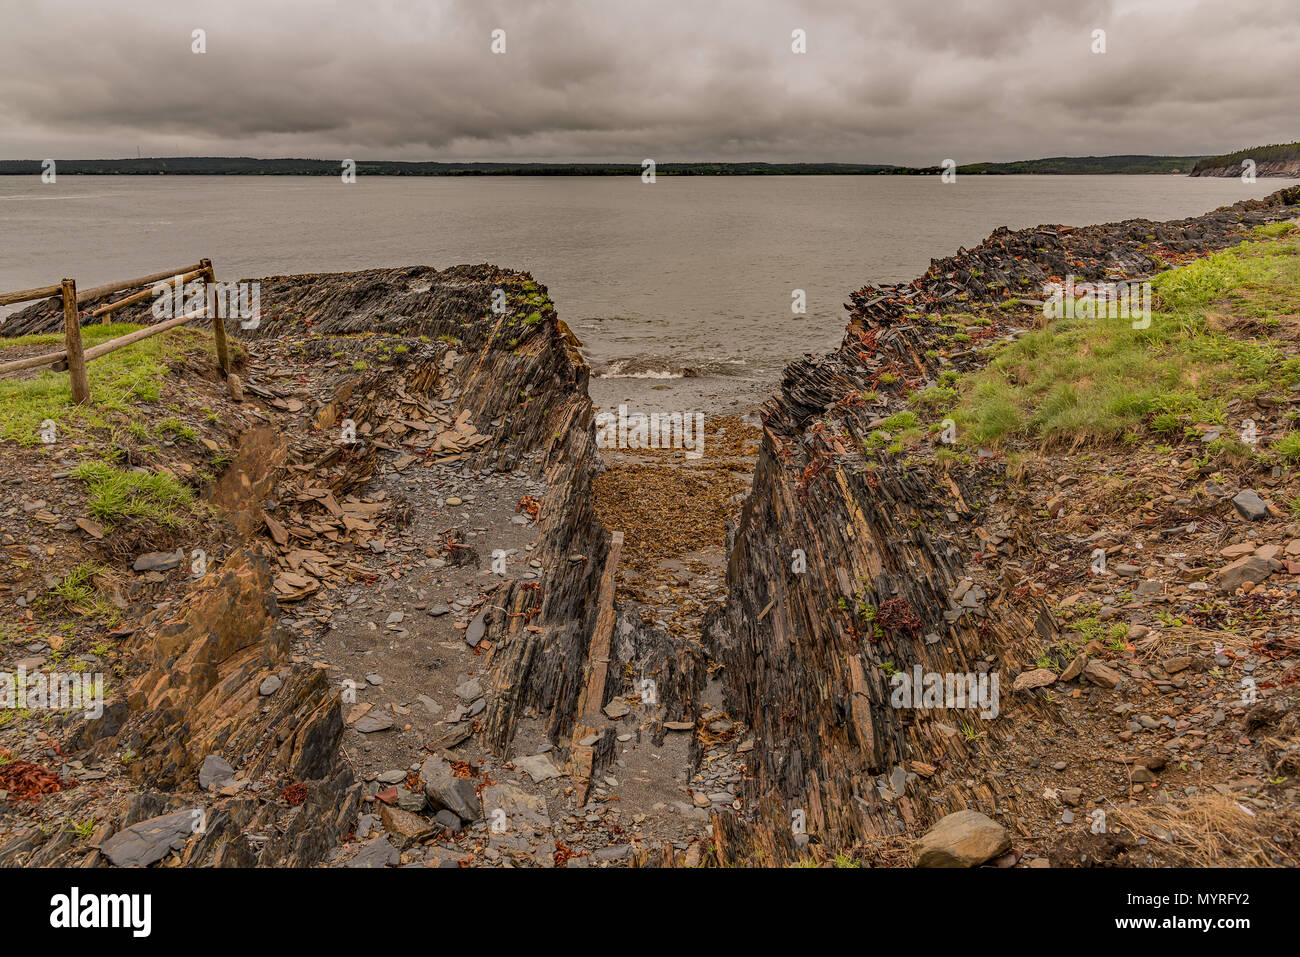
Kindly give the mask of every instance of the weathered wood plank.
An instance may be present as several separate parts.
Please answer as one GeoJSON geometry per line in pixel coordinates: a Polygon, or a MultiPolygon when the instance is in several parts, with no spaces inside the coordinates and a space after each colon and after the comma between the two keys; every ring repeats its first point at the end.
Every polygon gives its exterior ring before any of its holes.
{"type": "Polygon", "coordinates": [[[75,280],[66,278],[62,282],[62,293],[65,323],[65,336],[68,370],[70,375],[73,404],[83,404],[89,402],[90,397],[86,371],[86,359],[83,353],[79,312],[77,308],[77,297],[75,280]]]}
{"type": "Polygon", "coordinates": [[[61,284],[7,293],[0,293],[0,306],[8,305],[31,300],[50,298],[61,295],[61,284]]]}

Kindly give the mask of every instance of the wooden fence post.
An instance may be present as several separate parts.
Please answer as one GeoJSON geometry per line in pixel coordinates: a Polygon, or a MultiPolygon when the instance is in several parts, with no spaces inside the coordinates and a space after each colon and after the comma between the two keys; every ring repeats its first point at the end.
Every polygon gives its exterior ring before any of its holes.
{"type": "Polygon", "coordinates": [[[66,335],[67,363],[71,381],[72,396],[74,404],[83,404],[88,402],[90,397],[82,344],[80,320],[78,311],[75,279],[64,278],[61,285],[66,335]]]}
{"type": "MultiPolygon", "coordinates": [[[[224,320],[219,314],[216,298],[216,291],[209,285],[206,295],[206,301],[213,329],[219,367],[223,376],[227,376],[229,372],[228,346],[224,320]]],[[[200,265],[205,269],[207,283],[215,285],[215,278],[214,269],[210,259],[205,258],[200,261],[200,265]]]]}

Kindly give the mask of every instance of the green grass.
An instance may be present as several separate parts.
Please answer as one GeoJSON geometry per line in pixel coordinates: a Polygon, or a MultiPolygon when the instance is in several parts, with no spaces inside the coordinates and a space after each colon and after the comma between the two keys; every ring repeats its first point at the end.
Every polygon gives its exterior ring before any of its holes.
{"type": "Polygon", "coordinates": [[[70,473],[73,477],[87,484],[88,509],[95,518],[109,525],[128,522],[151,522],[176,528],[193,509],[193,492],[170,475],[159,473],[146,473],[123,470],[103,462],[91,462],[79,466],[70,473]]]}
{"type": "MultiPolygon", "coordinates": [[[[116,623],[120,618],[120,612],[96,592],[93,582],[93,577],[103,571],[104,567],[93,562],[86,562],[79,565],[66,574],[51,590],[52,595],[62,600],[73,611],[82,616],[100,619],[107,623],[116,623]]],[[[80,670],[74,662],[72,670],[80,670]]]]}
{"type": "Polygon", "coordinates": [[[1287,464],[1295,466],[1300,465],[1300,432],[1291,432],[1272,446],[1274,451],[1287,464]]]}
{"type": "MultiPolygon", "coordinates": [[[[0,439],[26,446],[41,445],[40,426],[46,419],[56,423],[60,444],[69,436],[84,434],[87,429],[109,428],[106,413],[125,413],[138,404],[155,402],[160,398],[168,361],[197,347],[212,349],[210,338],[198,329],[175,329],[132,345],[90,362],[86,367],[92,402],[83,406],[73,406],[68,373],[45,370],[35,377],[24,379],[0,378],[0,439]]],[[[88,348],[141,328],[130,324],[83,326],[83,345],[88,348]]],[[[58,349],[64,341],[62,335],[37,335],[0,340],[0,362],[9,346],[40,345],[58,349]]]]}
{"type": "MultiPolygon", "coordinates": [[[[1285,390],[1300,381],[1300,359],[1288,355],[1281,342],[1268,339],[1269,318],[1300,312],[1300,230],[1271,229],[1271,240],[1244,244],[1158,275],[1153,280],[1153,316],[1149,328],[1138,329],[1126,318],[1061,318],[998,349],[985,368],[960,380],[955,411],[960,442],[990,446],[1013,437],[1037,440],[1046,445],[1118,438],[1149,423],[1154,431],[1173,435],[1196,423],[1225,423],[1227,402],[1285,390]],[[1214,323],[1224,314],[1257,320],[1262,328],[1233,337],[1214,323]]],[[[1300,455],[1299,441],[1288,438],[1277,450],[1283,457],[1300,455]]]]}
{"type": "Polygon", "coordinates": [[[51,591],[71,606],[86,606],[93,602],[95,593],[91,578],[102,569],[94,563],[87,562],[78,566],[68,573],[51,591]]]}
{"type": "Polygon", "coordinates": [[[181,440],[197,445],[200,437],[194,428],[173,417],[167,417],[157,423],[156,430],[158,434],[170,434],[181,440]]]}

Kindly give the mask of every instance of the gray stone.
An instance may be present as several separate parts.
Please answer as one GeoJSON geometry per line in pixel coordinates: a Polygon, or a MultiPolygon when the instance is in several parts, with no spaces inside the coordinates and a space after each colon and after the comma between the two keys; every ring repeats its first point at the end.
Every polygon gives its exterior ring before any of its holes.
{"type": "Polygon", "coordinates": [[[1249,521],[1258,521],[1264,519],[1268,514],[1267,504],[1254,489],[1245,489],[1240,492],[1232,499],[1232,503],[1239,515],[1249,521]]]}
{"type": "Polygon", "coordinates": [[[513,762],[516,768],[529,774],[533,781],[537,783],[561,776],[562,772],[555,764],[550,755],[543,753],[521,758],[516,758],[513,762]]]}
{"type": "Polygon", "coordinates": [[[264,696],[268,696],[273,694],[281,688],[282,682],[278,675],[273,674],[263,679],[259,686],[259,693],[264,696]]]}
{"type": "Polygon", "coordinates": [[[486,612],[481,612],[470,623],[465,633],[464,639],[467,645],[471,647],[476,647],[483,638],[485,634],[486,626],[485,620],[486,612]]]}
{"type": "Polygon", "coordinates": [[[437,757],[427,759],[422,766],[421,775],[424,782],[424,790],[431,805],[437,809],[450,811],[463,821],[468,822],[479,820],[482,816],[478,794],[471,780],[454,776],[449,762],[437,757]]]}
{"type": "Polygon", "coordinates": [[[450,832],[454,834],[458,833],[462,830],[464,826],[458,815],[453,812],[446,809],[440,809],[435,816],[435,820],[441,824],[450,832]]]}
{"type": "Polygon", "coordinates": [[[357,731],[364,734],[387,730],[393,727],[394,722],[392,717],[385,712],[372,710],[361,717],[351,725],[357,731]]]}
{"type": "Polygon", "coordinates": [[[406,811],[417,813],[423,811],[427,803],[426,796],[423,791],[413,791],[403,786],[398,786],[397,791],[396,806],[406,811]]]}
{"type": "Polygon", "coordinates": [[[455,690],[455,694],[464,701],[471,702],[480,697],[483,693],[482,687],[480,681],[476,678],[471,678],[458,686],[455,690]]]}
{"type": "Polygon", "coordinates": [[[174,552],[155,552],[143,554],[136,558],[133,564],[133,570],[140,572],[158,571],[159,572],[172,570],[180,566],[184,560],[184,549],[178,549],[174,552]]]}
{"type": "Polygon", "coordinates": [[[220,756],[213,754],[205,757],[199,771],[199,781],[201,789],[205,790],[220,789],[233,780],[235,775],[233,767],[220,756]]]}
{"type": "Polygon", "coordinates": [[[400,854],[384,835],[379,835],[371,840],[353,859],[347,866],[354,868],[378,868],[397,865],[400,861],[400,854]]]}
{"type": "Polygon", "coordinates": [[[115,834],[101,845],[101,850],[115,866],[146,867],[162,859],[172,851],[182,849],[194,832],[197,810],[187,809],[140,822],[115,834]]]}

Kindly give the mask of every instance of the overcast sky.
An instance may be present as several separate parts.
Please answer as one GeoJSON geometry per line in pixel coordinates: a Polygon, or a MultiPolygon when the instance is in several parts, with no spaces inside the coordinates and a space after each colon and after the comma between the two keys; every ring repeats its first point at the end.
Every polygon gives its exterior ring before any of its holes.
{"type": "Polygon", "coordinates": [[[1299,0],[648,0],[207,0],[0,0],[0,158],[91,158],[190,155],[430,160],[674,161],[731,160],[883,162],[914,165],[1110,153],[1201,154],[1300,139],[1299,0]],[[791,52],[794,29],[806,30],[806,54],[791,52]],[[206,30],[206,54],[192,53],[193,30],[206,30]],[[490,51],[495,29],[505,30],[506,53],[490,51]],[[1091,52],[1096,29],[1106,30],[1104,55],[1091,52]]]}

